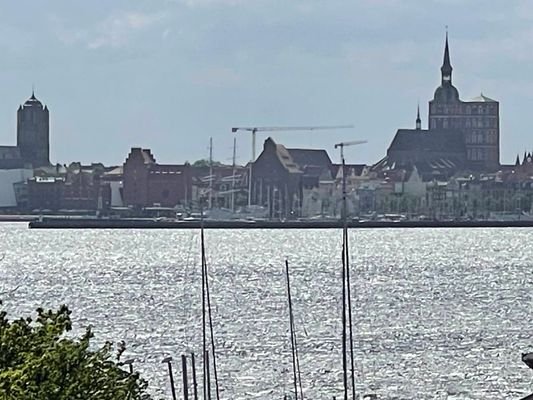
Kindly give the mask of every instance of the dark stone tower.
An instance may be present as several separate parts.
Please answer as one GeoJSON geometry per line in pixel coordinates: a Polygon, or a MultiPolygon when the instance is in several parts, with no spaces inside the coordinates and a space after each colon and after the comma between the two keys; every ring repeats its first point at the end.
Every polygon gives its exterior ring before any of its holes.
{"type": "Polygon", "coordinates": [[[32,96],[22,105],[19,108],[17,114],[17,146],[25,163],[30,164],[35,168],[50,165],[49,156],[49,111],[35,96],[32,91],[32,96]]]}
{"type": "Polygon", "coordinates": [[[421,107],[417,106],[417,117],[415,123],[416,130],[421,130],[421,123],[420,112],[420,108],[421,107]]]}

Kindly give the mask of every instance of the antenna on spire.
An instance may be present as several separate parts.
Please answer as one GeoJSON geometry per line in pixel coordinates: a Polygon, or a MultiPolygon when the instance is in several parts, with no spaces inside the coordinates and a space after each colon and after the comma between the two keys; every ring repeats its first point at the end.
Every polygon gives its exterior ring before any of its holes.
{"type": "Polygon", "coordinates": [[[35,85],[36,84],[32,83],[32,94],[31,99],[35,99],[35,85]]]}

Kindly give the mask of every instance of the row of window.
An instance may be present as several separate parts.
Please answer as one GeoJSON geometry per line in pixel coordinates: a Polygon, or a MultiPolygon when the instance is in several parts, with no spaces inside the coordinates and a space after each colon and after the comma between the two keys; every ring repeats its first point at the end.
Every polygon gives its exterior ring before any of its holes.
{"type": "Polygon", "coordinates": [[[468,115],[497,115],[497,107],[495,104],[479,105],[470,105],[462,103],[464,104],[452,105],[448,105],[432,104],[431,109],[431,113],[436,114],[459,115],[465,114],[468,115]]]}
{"type": "Polygon", "coordinates": [[[480,117],[476,118],[449,118],[445,117],[441,118],[432,117],[430,121],[430,129],[452,129],[475,128],[497,128],[498,122],[497,118],[484,118],[480,117]]]}
{"type": "Polygon", "coordinates": [[[498,156],[497,154],[497,150],[493,149],[481,148],[468,148],[467,151],[467,159],[473,161],[478,161],[497,160],[498,156]]]}
{"type": "Polygon", "coordinates": [[[483,144],[496,145],[498,142],[498,138],[497,131],[493,130],[482,132],[477,131],[471,132],[466,135],[465,140],[467,144],[483,144]]]}

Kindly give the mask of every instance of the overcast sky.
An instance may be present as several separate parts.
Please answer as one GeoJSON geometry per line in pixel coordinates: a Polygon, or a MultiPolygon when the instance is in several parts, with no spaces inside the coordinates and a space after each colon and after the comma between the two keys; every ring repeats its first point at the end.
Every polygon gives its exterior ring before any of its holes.
{"type": "MultiPolygon", "coordinates": [[[[451,59],[454,70],[453,81],[463,100],[482,94],[500,101],[502,162],[513,162],[517,152],[532,151],[533,90],[533,1],[529,0],[331,0],[38,0],[0,0],[0,144],[16,144],[16,109],[30,94],[34,83],[37,97],[51,108],[51,162],[68,163],[74,161],[122,164],[131,146],[151,148],[158,162],[179,163],[208,157],[209,136],[214,138],[214,158],[231,163],[232,126],[265,126],[354,124],[355,129],[306,133],[274,133],[273,138],[289,147],[327,148],[334,161],[339,158],[332,145],[341,140],[367,139],[370,143],[347,150],[347,161],[373,163],[383,157],[396,129],[414,127],[417,102],[421,104],[423,127],[427,125],[427,104],[439,83],[446,24],[449,28],[451,59]]],[[[250,136],[238,134],[238,161],[245,163],[250,157],[250,136]]],[[[267,136],[258,135],[258,151],[267,136]]]]}

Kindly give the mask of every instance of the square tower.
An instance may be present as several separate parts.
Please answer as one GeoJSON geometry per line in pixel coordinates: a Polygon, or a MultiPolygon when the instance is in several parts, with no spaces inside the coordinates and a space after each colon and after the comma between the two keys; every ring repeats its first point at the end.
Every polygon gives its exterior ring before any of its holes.
{"type": "Polygon", "coordinates": [[[17,144],[24,162],[31,165],[34,168],[50,165],[49,154],[49,111],[33,94],[24,104],[19,107],[17,114],[17,144]]]}

